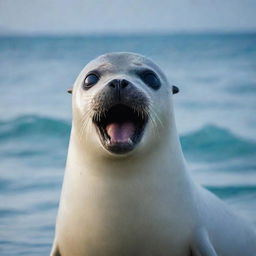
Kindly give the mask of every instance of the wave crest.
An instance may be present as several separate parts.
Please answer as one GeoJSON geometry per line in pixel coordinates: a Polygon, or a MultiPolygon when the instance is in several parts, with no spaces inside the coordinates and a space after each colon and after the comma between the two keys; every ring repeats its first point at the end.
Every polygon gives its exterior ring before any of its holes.
{"type": "Polygon", "coordinates": [[[0,140],[12,140],[16,138],[34,137],[38,135],[43,136],[48,136],[52,137],[57,136],[64,137],[68,136],[71,127],[68,122],[47,117],[43,117],[34,115],[26,115],[22,116],[6,121],[0,121],[0,140]]]}
{"type": "Polygon", "coordinates": [[[220,160],[218,161],[229,159],[236,157],[240,157],[252,155],[256,155],[256,142],[252,142],[233,134],[232,132],[227,129],[212,125],[208,125],[196,131],[183,136],[181,136],[181,142],[184,152],[188,154],[188,156],[191,160],[196,159],[200,159],[203,161],[213,161],[220,160]]]}

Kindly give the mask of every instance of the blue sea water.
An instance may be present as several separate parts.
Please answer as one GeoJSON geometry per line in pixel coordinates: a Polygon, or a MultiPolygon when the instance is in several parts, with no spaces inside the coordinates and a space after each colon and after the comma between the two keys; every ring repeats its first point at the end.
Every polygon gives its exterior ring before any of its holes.
{"type": "Polygon", "coordinates": [[[177,85],[181,92],[175,96],[175,109],[177,125],[188,166],[195,179],[229,204],[239,214],[256,225],[256,117],[255,113],[256,103],[256,34],[215,34],[183,35],[116,36],[16,37],[0,37],[0,221],[0,255],[45,255],[49,254],[54,232],[54,227],[66,159],[71,119],[71,98],[66,92],[84,65],[93,58],[106,52],[117,51],[131,51],[143,54],[151,58],[160,65],[167,75],[171,83],[177,85]]]}

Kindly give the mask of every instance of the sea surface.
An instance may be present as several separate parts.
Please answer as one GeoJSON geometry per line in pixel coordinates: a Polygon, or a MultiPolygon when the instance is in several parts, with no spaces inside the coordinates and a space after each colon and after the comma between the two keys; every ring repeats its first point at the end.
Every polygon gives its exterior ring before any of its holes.
{"type": "Polygon", "coordinates": [[[175,96],[175,104],[176,121],[188,167],[196,180],[225,201],[239,214],[256,226],[256,34],[179,34],[175,35],[119,36],[82,36],[0,37],[0,256],[34,255],[48,255],[54,235],[54,228],[64,171],[70,131],[71,117],[71,97],[65,91],[72,86],[76,77],[85,64],[93,58],[106,52],[119,51],[131,51],[146,55],[158,63],[168,76],[170,83],[180,87],[180,93],[175,96]]]}

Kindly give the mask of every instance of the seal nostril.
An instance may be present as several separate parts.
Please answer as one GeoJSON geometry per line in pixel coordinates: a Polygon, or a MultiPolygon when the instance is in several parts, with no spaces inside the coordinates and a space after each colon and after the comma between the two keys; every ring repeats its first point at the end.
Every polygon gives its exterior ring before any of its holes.
{"type": "Polygon", "coordinates": [[[111,81],[108,85],[113,88],[115,88],[119,87],[120,81],[119,79],[115,79],[111,81]]]}
{"type": "Polygon", "coordinates": [[[118,88],[118,86],[121,90],[122,89],[128,86],[129,85],[129,81],[128,81],[124,79],[116,79],[112,80],[109,84],[109,86],[113,88],[118,88]]]}
{"type": "Polygon", "coordinates": [[[129,84],[130,83],[126,80],[124,79],[120,81],[120,87],[123,88],[127,87],[129,84]]]}

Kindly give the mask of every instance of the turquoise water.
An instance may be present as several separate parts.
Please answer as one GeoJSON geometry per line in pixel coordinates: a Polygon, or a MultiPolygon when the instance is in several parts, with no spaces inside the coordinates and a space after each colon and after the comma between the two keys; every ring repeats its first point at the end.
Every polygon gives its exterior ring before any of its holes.
{"type": "Polygon", "coordinates": [[[180,87],[180,93],[175,98],[175,108],[177,124],[185,156],[188,161],[188,165],[195,179],[229,204],[239,214],[256,224],[256,119],[255,111],[256,102],[256,34],[235,34],[231,35],[197,35],[98,37],[0,37],[0,86],[1,90],[0,103],[0,255],[48,255],[54,232],[54,224],[57,211],[69,138],[71,114],[71,100],[66,91],[72,84],[75,78],[85,64],[97,55],[112,51],[132,51],[147,55],[158,63],[166,73],[171,83],[180,87]]]}

